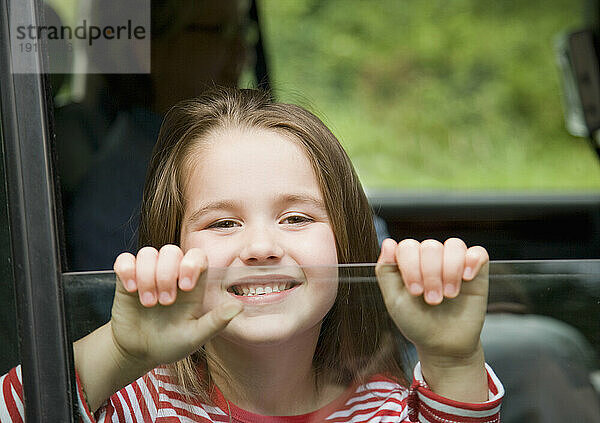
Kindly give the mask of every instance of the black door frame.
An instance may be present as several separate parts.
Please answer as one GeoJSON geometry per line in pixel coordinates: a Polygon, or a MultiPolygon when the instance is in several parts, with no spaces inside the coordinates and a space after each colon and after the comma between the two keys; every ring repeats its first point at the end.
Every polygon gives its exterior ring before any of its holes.
{"type": "Polygon", "coordinates": [[[48,130],[47,89],[45,74],[47,60],[44,45],[40,45],[21,62],[31,73],[14,74],[15,63],[11,52],[16,53],[19,45],[10,42],[10,8],[25,17],[21,24],[36,26],[41,19],[42,0],[0,0],[0,105],[10,224],[13,272],[16,293],[26,422],[72,422],[74,414],[74,376],[71,345],[68,341],[65,319],[61,275],[54,183],[51,162],[50,134],[48,130]]]}

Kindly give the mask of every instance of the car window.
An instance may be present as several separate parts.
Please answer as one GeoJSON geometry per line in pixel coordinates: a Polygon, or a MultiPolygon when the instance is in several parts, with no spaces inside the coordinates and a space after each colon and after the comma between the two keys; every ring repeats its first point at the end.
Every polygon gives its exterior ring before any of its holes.
{"type": "MultiPolygon", "coordinates": [[[[137,225],[142,186],[148,160],[165,110],[184,93],[188,96],[204,88],[195,83],[216,77],[224,84],[261,84],[261,78],[250,65],[261,55],[248,44],[257,44],[262,30],[275,98],[305,105],[319,114],[341,139],[368,188],[423,191],[584,191],[575,204],[570,198],[563,201],[578,219],[580,207],[598,203],[587,194],[597,192],[600,182],[597,159],[585,140],[569,136],[564,128],[553,45],[555,36],[567,28],[583,25],[583,1],[481,3],[464,0],[449,6],[446,2],[382,1],[377,4],[355,1],[262,1],[258,2],[262,26],[248,21],[252,2],[241,2],[242,8],[180,9],[166,1],[153,21],[153,68],[151,73],[91,73],[94,63],[74,45],[56,45],[47,52],[50,64],[67,65],[50,73],[47,105],[57,153],[56,173],[62,192],[56,203],[64,218],[64,255],[62,280],[69,342],[80,338],[109,320],[116,279],[111,267],[119,251],[137,251],[137,225]]],[[[492,262],[489,302],[482,339],[486,357],[506,386],[503,421],[596,421],[600,413],[598,409],[600,341],[597,328],[600,296],[597,283],[600,272],[598,260],[492,262]]],[[[568,228],[548,235],[548,225],[532,227],[532,220],[523,220],[486,197],[473,209],[461,205],[453,226],[475,231],[486,242],[496,242],[497,249],[528,254],[532,244],[545,248],[559,244],[579,255],[596,252],[597,215],[593,207],[582,229],[587,238],[566,239],[568,228]],[[480,212],[495,213],[505,227],[480,212]],[[532,243],[520,243],[519,235],[532,243]]],[[[3,372],[18,362],[10,251],[0,249],[0,355],[3,372]]],[[[420,224],[428,236],[445,234],[432,210],[449,198],[433,196],[407,212],[393,203],[385,211],[388,225],[396,220],[405,226],[377,225],[382,235],[388,228],[394,237],[411,236],[420,224]]],[[[78,25],[92,1],[50,0],[45,3],[45,18],[57,25],[78,25]]],[[[325,282],[367,286],[367,294],[378,293],[372,265],[355,279],[343,275],[325,282]]],[[[416,353],[396,330],[388,345],[406,345],[406,377],[411,379],[416,353]]],[[[531,210],[558,213],[555,202],[549,208],[546,196],[534,202],[531,210]]],[[[9,224],[0,228],[0,241],[9,246],[9,224]]],[[[4,184],[0,189],[0,225],[5,215],[4,184]]],[[[371,334],[355,330],[351,338],[368,342],[371,334]]],[[[349,315],[363,317],[358,303],[350,305],[349,315]]],[[[366,367],[381,355],[373,354],[360,363],[366,367]]],[[[222,408],[221,417],[232,410],[222,408]]]]}
{"type": "Polygon", "coordinates": [[[365,184],[371,189],[475,191],[597,191],[600,186],[600,169],[597,158],[586,140],[570,136],[565,129],[555,45],[561,33],[587,26],[586,17],[591,20],[590,2],[569,0],[483,3],[475,0],[464,0],[450,3],[442,1],[380,1],[376,6],[359,0],[318,2],[265,0],[261,2],[265,36],[271,61],[273,85],[282,99],[313,105],[343,141],[365,184]]]}

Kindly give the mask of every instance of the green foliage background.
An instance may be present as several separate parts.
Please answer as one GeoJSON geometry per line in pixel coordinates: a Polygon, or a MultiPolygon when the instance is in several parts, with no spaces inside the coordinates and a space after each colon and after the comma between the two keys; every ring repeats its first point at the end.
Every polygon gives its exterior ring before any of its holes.
{"type": "Polygon", "coordinates": [[[556,35],[563,30],[581,28],[584,14],[582,2],[569,0],[503,0],[488,2],[473,0],[260,0],[259,5],[264,25],[267,52],[278,99],[305,104],[323,118],[341,140],[355,163],[365,185],[371,188],[511,190],[518,189],[547,190],[597,190],[600,186],[600,166],[587,141],[569,136],[564,126],[559,79],[553,46],[556,35]]]}

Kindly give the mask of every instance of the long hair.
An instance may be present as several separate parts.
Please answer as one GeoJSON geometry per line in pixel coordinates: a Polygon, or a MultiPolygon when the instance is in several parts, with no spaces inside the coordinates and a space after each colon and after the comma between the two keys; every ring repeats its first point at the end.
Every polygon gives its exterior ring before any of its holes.
{"type": "MultiPolygon", "coordinates": [[[[339,263],[374,263],[377,259],[379,249],[369,204],[348,156],[333,133],[313,114],[298,106],[273,102],[268,94],[260,91],[225,88],[218,88],[197,98],[180,102],[167,113],[161,128],[148,171],[144,192],[139,235],[140,247],[148,245],[157,248],[169,243],[179,244],[181,224],[185,209],[184,190],[187,175],[186,164],[210,133],[228,127],[261,129],[275,131],[299,143],[312,165],[334,233],[339,263]]],[[[406,384],[402,364],[402,349],[398,345],[399,333],[387,313],[378,285],[373,283],[345,283],[342,277],[335,302],[323,321],[313,361],[317,381],[325,381],[345,385],[363,382],[374,373],[384,374],[402,384],[406,384]]],[[[184,388],[184,392],[206,403],[209,399],[210,378],[207,362],[212,360],[203,349],[171,366],[176,382],[184,388]]]]}

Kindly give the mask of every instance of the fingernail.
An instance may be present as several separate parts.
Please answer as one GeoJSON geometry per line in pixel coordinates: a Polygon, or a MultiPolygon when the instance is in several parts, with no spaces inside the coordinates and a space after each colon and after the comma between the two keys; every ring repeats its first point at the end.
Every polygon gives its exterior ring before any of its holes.
{"type": "Polygon", "coordinates": [[[463,279],[469,279],[471,278],[473,273],[473,269],[469,267],[464,268],[463,279]]]}
{"type": "Polygon", "coordinates": [[[155,303],[155,298],[154,294],[150,292],[147,292],[143,294],[142,299],[143,304],[147,305],[151,305],[155,303]]]}
{"type": "Polygon", "coordinates": [[[180,282],[180,288],[185,289],[191,289],[192,287],[192,282],[190,278],[186,277],[184,277],[180,282]]]}
{"type": "Polygon", "coordinates": [[[160,301],[162,304],[169,303],[171,299],[171,295],[167,292],[162,292],[160,295],[160,301]]]}
{"type": "Polygon", "coordinates": [[[427,294],[426,294],[428,302],[432,303],[436,303],[440,301],[442,297],[441,298],[440,292],[436,290],[434,290],[427,292],[427,294]]]}
{"type": "Polygon", "coordinates": [[[133,279],[129,279],[131,280],[126,281],[126,286],[127,290],[131,291],[135,290],[135,281],[133,279]]]}
{"type": "Polygon", "coordinates": [[[226,320],[230,320],[242,311],[242,304],[238,302],[233,302],[223,306],[221,316],[226,320]]]}
{"type": "Polygon", "coordinates": [[[454,285],[445,285],[444,288],[444,295],[447,297],[452,297],[456,296],[457,292],[456,286],[454,285]]]}
{"type": "Polygon", "coordinates": [[[421,295],[423,291],[422,285],[418,284],[415,283],[410,285],[410,291],[412,295],[421,295]]]}

